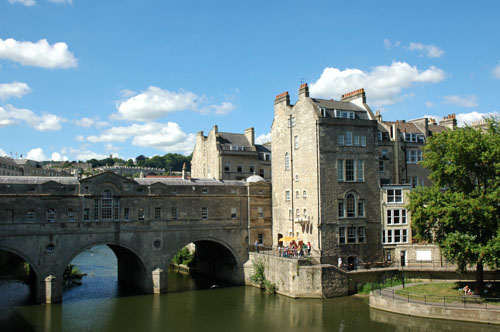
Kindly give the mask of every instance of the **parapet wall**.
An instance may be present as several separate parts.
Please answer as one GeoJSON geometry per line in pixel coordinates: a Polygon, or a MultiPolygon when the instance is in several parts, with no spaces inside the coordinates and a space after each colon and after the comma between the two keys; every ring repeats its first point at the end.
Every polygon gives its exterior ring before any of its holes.
{"type": "Polygon", "coordinates": [[[469,308],[449,307],[438,306],[413,303],[408,303],[401,301],[397,301],[379,295],[374,292],[370,293],[370,299],[369,303],[370,307],[400,314],[428,318],[447,319],[474,322],[478,322],[492,324],[500,324],[500,312],[497,310],[490,310],[469,308]]]}
{"type": "Polygon", "coordinates": [[[298,260],[269,255],[253,253],[249,253],[249,260],[244,264],[245,282],[247,285],[251,285],[250,276],[254,273],[253,262],[257,260],[263,262],[265,269],[265,275],[266,279],[275,284],[277,293],[295,298],[320,298],[342,296],[348,295],[348,280],[345,273],[336,267],[329,265],[316,265],[308,266],[302,265],[298,260]]]}

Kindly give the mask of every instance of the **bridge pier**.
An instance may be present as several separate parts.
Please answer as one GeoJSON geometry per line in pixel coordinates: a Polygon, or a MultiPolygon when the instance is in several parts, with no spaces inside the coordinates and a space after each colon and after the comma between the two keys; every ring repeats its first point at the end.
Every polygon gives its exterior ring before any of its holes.
{"type": "Polygon", "coordinates": [[[158,267],[158,268],[153,271],[152,270],[153,291],[154,294],[158,294],[167,292],[167,275],[166,271],[163,270],[158,267]]]}

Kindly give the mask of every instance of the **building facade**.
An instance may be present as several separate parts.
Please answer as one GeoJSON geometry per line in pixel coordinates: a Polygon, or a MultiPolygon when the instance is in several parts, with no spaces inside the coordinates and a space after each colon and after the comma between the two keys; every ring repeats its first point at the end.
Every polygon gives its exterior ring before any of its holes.
{"type": "Polygon", "coordinates": [[[457,127],[454,115],[445,118],[439,125],[426,118],[409,121],[384,122],[379,111],[374,114],[366,102],[365,90],[361,89],[343,95],[340,101],[310,98],[307,84],[301,84],[296,104],[291,104],[288,92],[277,95],[274,104],[274,119],[272,127],[273,161],[272,167],[273,181],[273,244],[278,246],[282,237],[292,237],[300,241],[311,243],[321,256],[323,262],[336,263],[341,261],[351,267],[365,263],[384,261],[387,257],[383,249],[390,230],[392,245],[395,240],[411,243],[409,221],[402,229],[400,224],[393,230],[385,227],[388,213],[406,213],[403,202],[398,202],[399,206],[388,208],[397,202],[388,202],[388,192],[400,191],[406,194],[411,187],[430,184],[427,171],[419,163],[422,159],[422,149],[428,137],[434,133],[457,127]],[[380,189],[389,185],[396,185],[398,189],[380,189]]]}
{"type": "Polygon", "coordinates": [[[0,221],[5,222],[45,223],[88,222],[135,222],[139,221],[150,222],[167,222],[173,226],[184,225],[238,223],[247,226],[249,233],[248,244],[253,244],[257,241],[266,246],[272,245],[271,230],[271,221],[270,184],[257,176],[249,178],[248,181],[220,181],[207,179],[167,178],[143,178],[129,179],[110,172],[107,172],[79,180],[75,177],[64,177],[0,176],[0,221]]]}
{"type": "Polygon", "coordinates": [[[340,257],[347,264],[352,264],[380,260],[382,256],[380,214],[380,195],[378,178],[377,122],[366,102],[364,91],[360,90],[344,95],[341,101],[310,98],[307,83],[300,86],[298,102],[291,106],[288,92],[278,95],[275,100],[275,115],[272,127],[273,153],[273,240],[276,246],[282,236],[292,236],[305,242],[310,242],[314,249],[319,251],[323,262],[336,263],[340,257]]]}
{"type": "Polygon", "coordinates": [[[191,173],[192,177],[197,178],[223,180],[243,180],[255,174],[260,176],[266,180],[270,181],[271,177],[271,148],[270,144],[255,144],[255,136],[253,128],[246,129],[244,134],[228,133],[218,131],[218,127],[214,126],[207,136],[204,136],[202,130],[198,133],[191,163],[191,173]]]}

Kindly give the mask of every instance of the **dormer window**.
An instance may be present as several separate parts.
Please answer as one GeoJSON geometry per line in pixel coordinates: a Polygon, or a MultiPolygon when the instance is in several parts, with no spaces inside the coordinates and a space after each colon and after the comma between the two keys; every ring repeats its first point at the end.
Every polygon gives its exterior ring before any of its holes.
{"type": "Polygon", "coordinates": [[[335,117],[338,118],[342,118],[355,119],[355,115],[353,111],[335,110],[335,117]]]}
{"type": "Polygon", "coordinates": [[[322,117],[326,117],[326,109],[324,108],[320,108],[320,112],[322,117]]]}

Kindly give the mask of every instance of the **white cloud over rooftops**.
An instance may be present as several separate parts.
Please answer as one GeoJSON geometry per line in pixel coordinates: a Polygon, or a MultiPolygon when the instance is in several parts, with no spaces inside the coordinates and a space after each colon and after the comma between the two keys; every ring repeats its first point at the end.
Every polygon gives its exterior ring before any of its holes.
{"type": "Polygon", "coordinates": [[[398,62],[394,61],[390,66],[384,65],[375,67],[370,71],[364,71],[360,69],[352,68],[341,70],[337,68],[329,67],[325,68],[319,79],[311,84],[310,91],[312,96],[329,99],[360,88],[364,88],[367,94],[368,103],[376,107],[393,104],[404,97],[401,92],[405,88],[409,88],[417,84],[427,84],[440,82],[446,78],[446,73],[442,70],[433,66],[425,70],[419,70],[416,66],[412,66],[405,62],[398,62]]]}
{"type": "Polygon", "coordinates": [[[63,42],[58,42],[51,45],[46,39],[42,39],[35,43],[27,41],[20,41],[10,38],[4,40],[0,38],[0,59],[5,59],[20,63],[22,65],[39,67],[51,69],[60,68],[66,69],[78,66],[78,61],[68,49],[68,45],[63,42]]]}
{"type": "Polygon", "coordinates": [[[195,135],[184,133],[179,125],[173,122],[164,123],[150,122],[142,124],[133,124],[129,126],[113,127],[105,130],[98,136],[87,136],[86,141],[94,143],[103,142],[107,143],[116,142],[124,142],[131,139],[133,145],[135,146],[156,148],[166,152],[174,152],[191,153],[195,144],[195,135]]]}
{"type": "MultiPolygon", "coordinates": [[[[474,122],[480,121],[486,119],[484,118],[496,117],[500,117],[500,112],[492,112],[482,113],[475,111],[471,111],[473,112],[463,113],[458,113],[456,114],[457,126],[462,127],[466,125],[470,125],[474,122]]],[[[442,116],[432,115],[424,115],[424,117],[429,118],[434,118],[438,124],[443,118],[442,116]]]]}
{"type": "Polygon", "coordinates": [[[126,100],[119,102],[116,106],[118,113],[112,114],[111,119],[135,121],[153,121],[166,116],[172,112],[185,111],[197,111],[203,114],[225,115],[234,110],[236,106],[230,102],[223,102],[219,105],[215,104],[210,105],[206,105],[206,97],[198,95],[190,91],[186,91],[181,89],[177,92],[164,89],[154,86],[149,86],[147,90],[137,94],[131,90],[124,90],[120,91],[121,96],[127,98],[126,100]]]}
{"type": "Polygon", "coordinates": [[[40,116],[36,114],[32,111],[27,109],[20,109],[16,108],[11,105],[7,105],[4,107],[0,107],[0,127],[5,126],[17,124],[22,121],[26,122],[30,126],[34,128],[39,131],[56,131],[62,129],[62,123],[67,120],[54,114],[45,113],[40,116]]]}
{"type": "Polygon", "coordinates": [[[199,97],[195,94],[193,92],[181,90],[177,92],[162,89],[151,85],[147,90],[128,99],[118,104],[117,107],[118,113],[121,118],[126,120],[151,121],[166,116],[168,113],[185,110],[195,110],[199,101],[199,97]]]}
{"type": "Polygon", "coordinates": [[[15,82],[11,83],[1,83],[0,86],[0,100],[5,100],[11,98],[20,98],[25,95],[31,92],[31,90],[27,83],[20,82],[15,82]]]}
{"type": "Polygon", "coordinates": [[[262,134],[258,136],[255,140],[256,143],[258,144],[262,144],[266,143],[271,142],[272,136],[271,137],[271,132],[270,132],[266,134],[262,134]]]}
{"type": "Polygon", "coordinates": [[[465,96],[463,97],[455,95],[449,95],[444,97],[444,103],[453,105],[461,107],[477,107],[478,105],[477,100],[477,96],[473,95],[465,96]]]}

